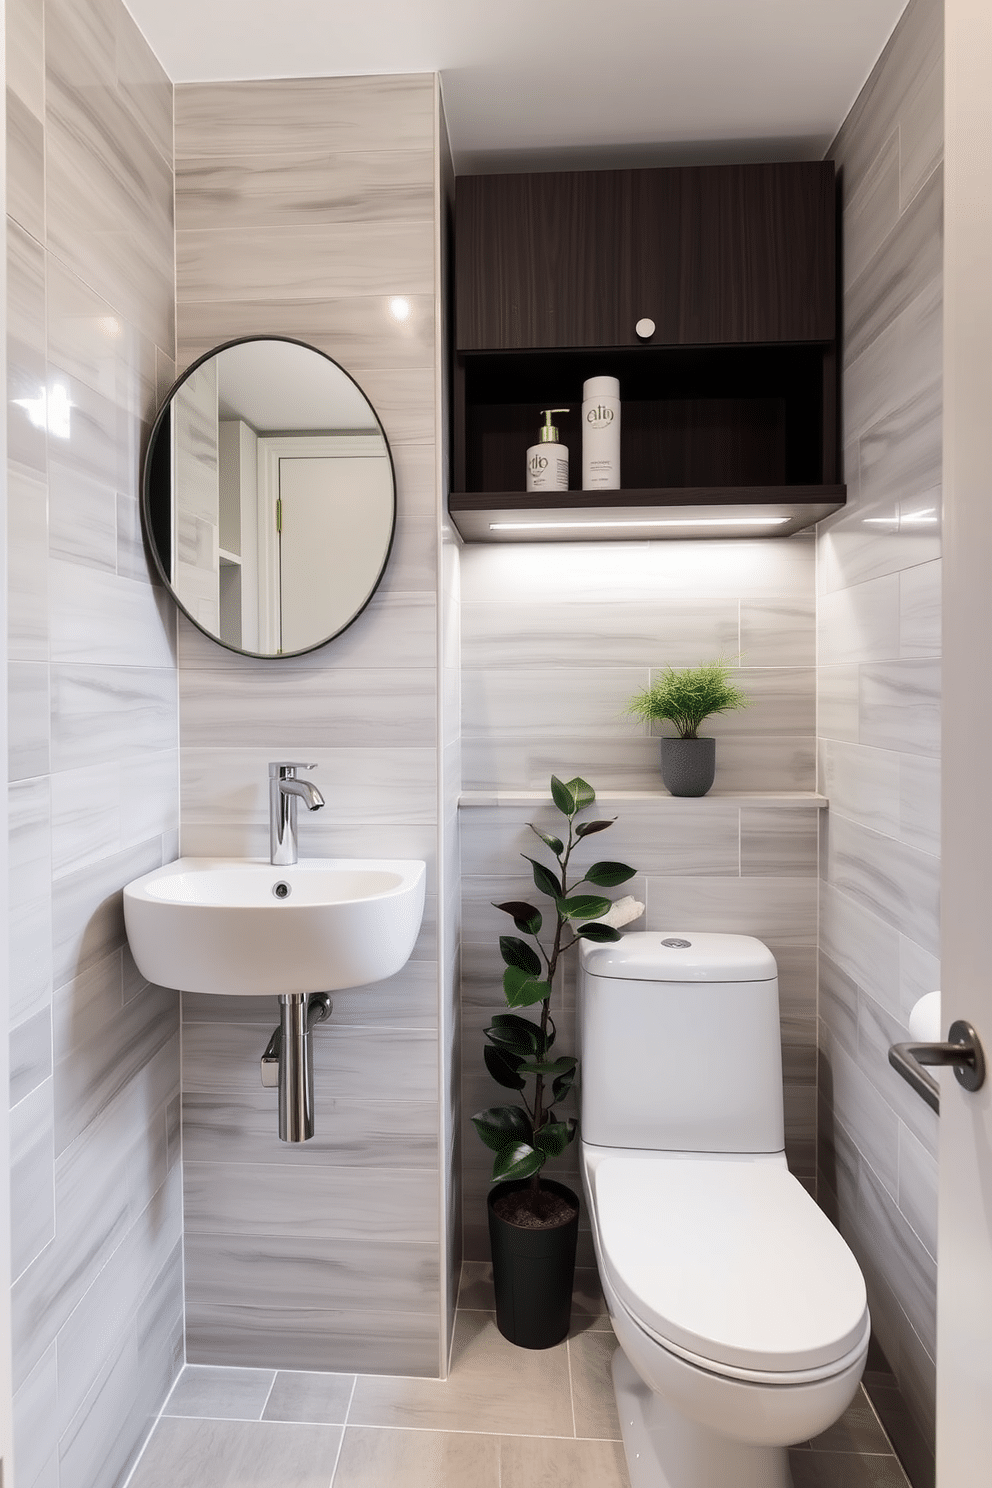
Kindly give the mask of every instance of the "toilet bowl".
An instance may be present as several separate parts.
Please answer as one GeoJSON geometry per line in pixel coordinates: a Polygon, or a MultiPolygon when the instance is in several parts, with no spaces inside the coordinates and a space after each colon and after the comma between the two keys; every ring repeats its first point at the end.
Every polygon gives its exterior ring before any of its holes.
{"type": "Polygon", "coordinates": [[[863,1276],[846,1243],[785,1165],[775,966],[768,949],[747,937],[643,934],[582,954],[580,1021],[583,1062],[582,1171],[601,1280],[620,1348],[614,1360],[614,1382],[632,1488],[791,1488],[787,1447],[821,1433],[839,1417],[857,1391],[867,1354],[870,1326],[863,1276]],[[712,1093],[686,1055],[692,1031],[696,1047],[708,1041],[720,1079],[712,1093]],[[654,1060],[654,1082],[631,1077],[630,1058],[654,1060]]]}

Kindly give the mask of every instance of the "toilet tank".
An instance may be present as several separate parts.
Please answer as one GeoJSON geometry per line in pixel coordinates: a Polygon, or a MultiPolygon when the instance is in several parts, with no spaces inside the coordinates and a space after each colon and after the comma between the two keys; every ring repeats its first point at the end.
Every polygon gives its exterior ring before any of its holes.
{"type": "Polygon", "coordinates": [[[584,1142],[611,1147],[711,1153],[764,1153],[781,1151],[784,1145],[783,1101],[777,971],[773,954],[756,938],[726,934],[662,931],[629,933],[612,945],[581,944],[579,982],[579,1038],[581,1065],[581,1135],[584,1142]]]}

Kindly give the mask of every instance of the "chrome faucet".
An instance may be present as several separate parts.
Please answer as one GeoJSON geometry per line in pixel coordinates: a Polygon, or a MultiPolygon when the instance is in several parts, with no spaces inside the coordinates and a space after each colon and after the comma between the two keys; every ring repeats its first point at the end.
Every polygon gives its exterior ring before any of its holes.
{"type": "Polygon", "coordinates": [[[322,794],[311,782],[297,779],[296,771],[301,769],[310,770],[317,767],[312,764],[277,761],[269,763],[270,832],[270,860],[273,865],[282,866],[296,864],[298,857],[297,832],[297,803],[301,798],[309,811],[316,811],[325,804],[322,794]]]}

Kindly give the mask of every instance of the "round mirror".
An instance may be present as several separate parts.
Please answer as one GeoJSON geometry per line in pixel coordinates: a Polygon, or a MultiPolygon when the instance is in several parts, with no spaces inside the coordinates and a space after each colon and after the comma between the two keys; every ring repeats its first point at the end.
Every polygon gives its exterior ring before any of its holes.
{"type": "Polygon", "coordinates": [[[395,520],[395,480],[389,445],[375,411],[355,381],[335,361],[305,344],[284,338],[246,338],[222,346],[196,361],[172,389],[153,427],[145,462],[142,509],[146,535],[160,573],[180,608],[200,630],[226,647],[256,657],[292,656],[319,647],[348,627],[364,609],[381,580],[392,542],[395,520]]]}

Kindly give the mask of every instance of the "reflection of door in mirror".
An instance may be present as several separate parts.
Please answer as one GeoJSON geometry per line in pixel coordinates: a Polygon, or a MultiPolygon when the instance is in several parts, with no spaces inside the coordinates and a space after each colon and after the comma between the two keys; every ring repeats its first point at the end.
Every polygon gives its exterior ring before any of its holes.
{"type": "Polygon", "coordinates": [[[175,516],[173,527],[172,576],[190,614],[208,631],[217,632],[220,609],[219,512],[218,391],[216,364],[207,361],[184,382],[173,403],[172,438],[173,497],[175,516]]]}
{"type": "Polygon", "coordinates": [[[259,437],[259,637],[262,649],[289,653],[307,648],[315,635],[333,634],[361,608],[369,596],[369,578],[389,546],[393,517],[392,469],[381,437],[344,433],[315,435],[259,437]]]}

